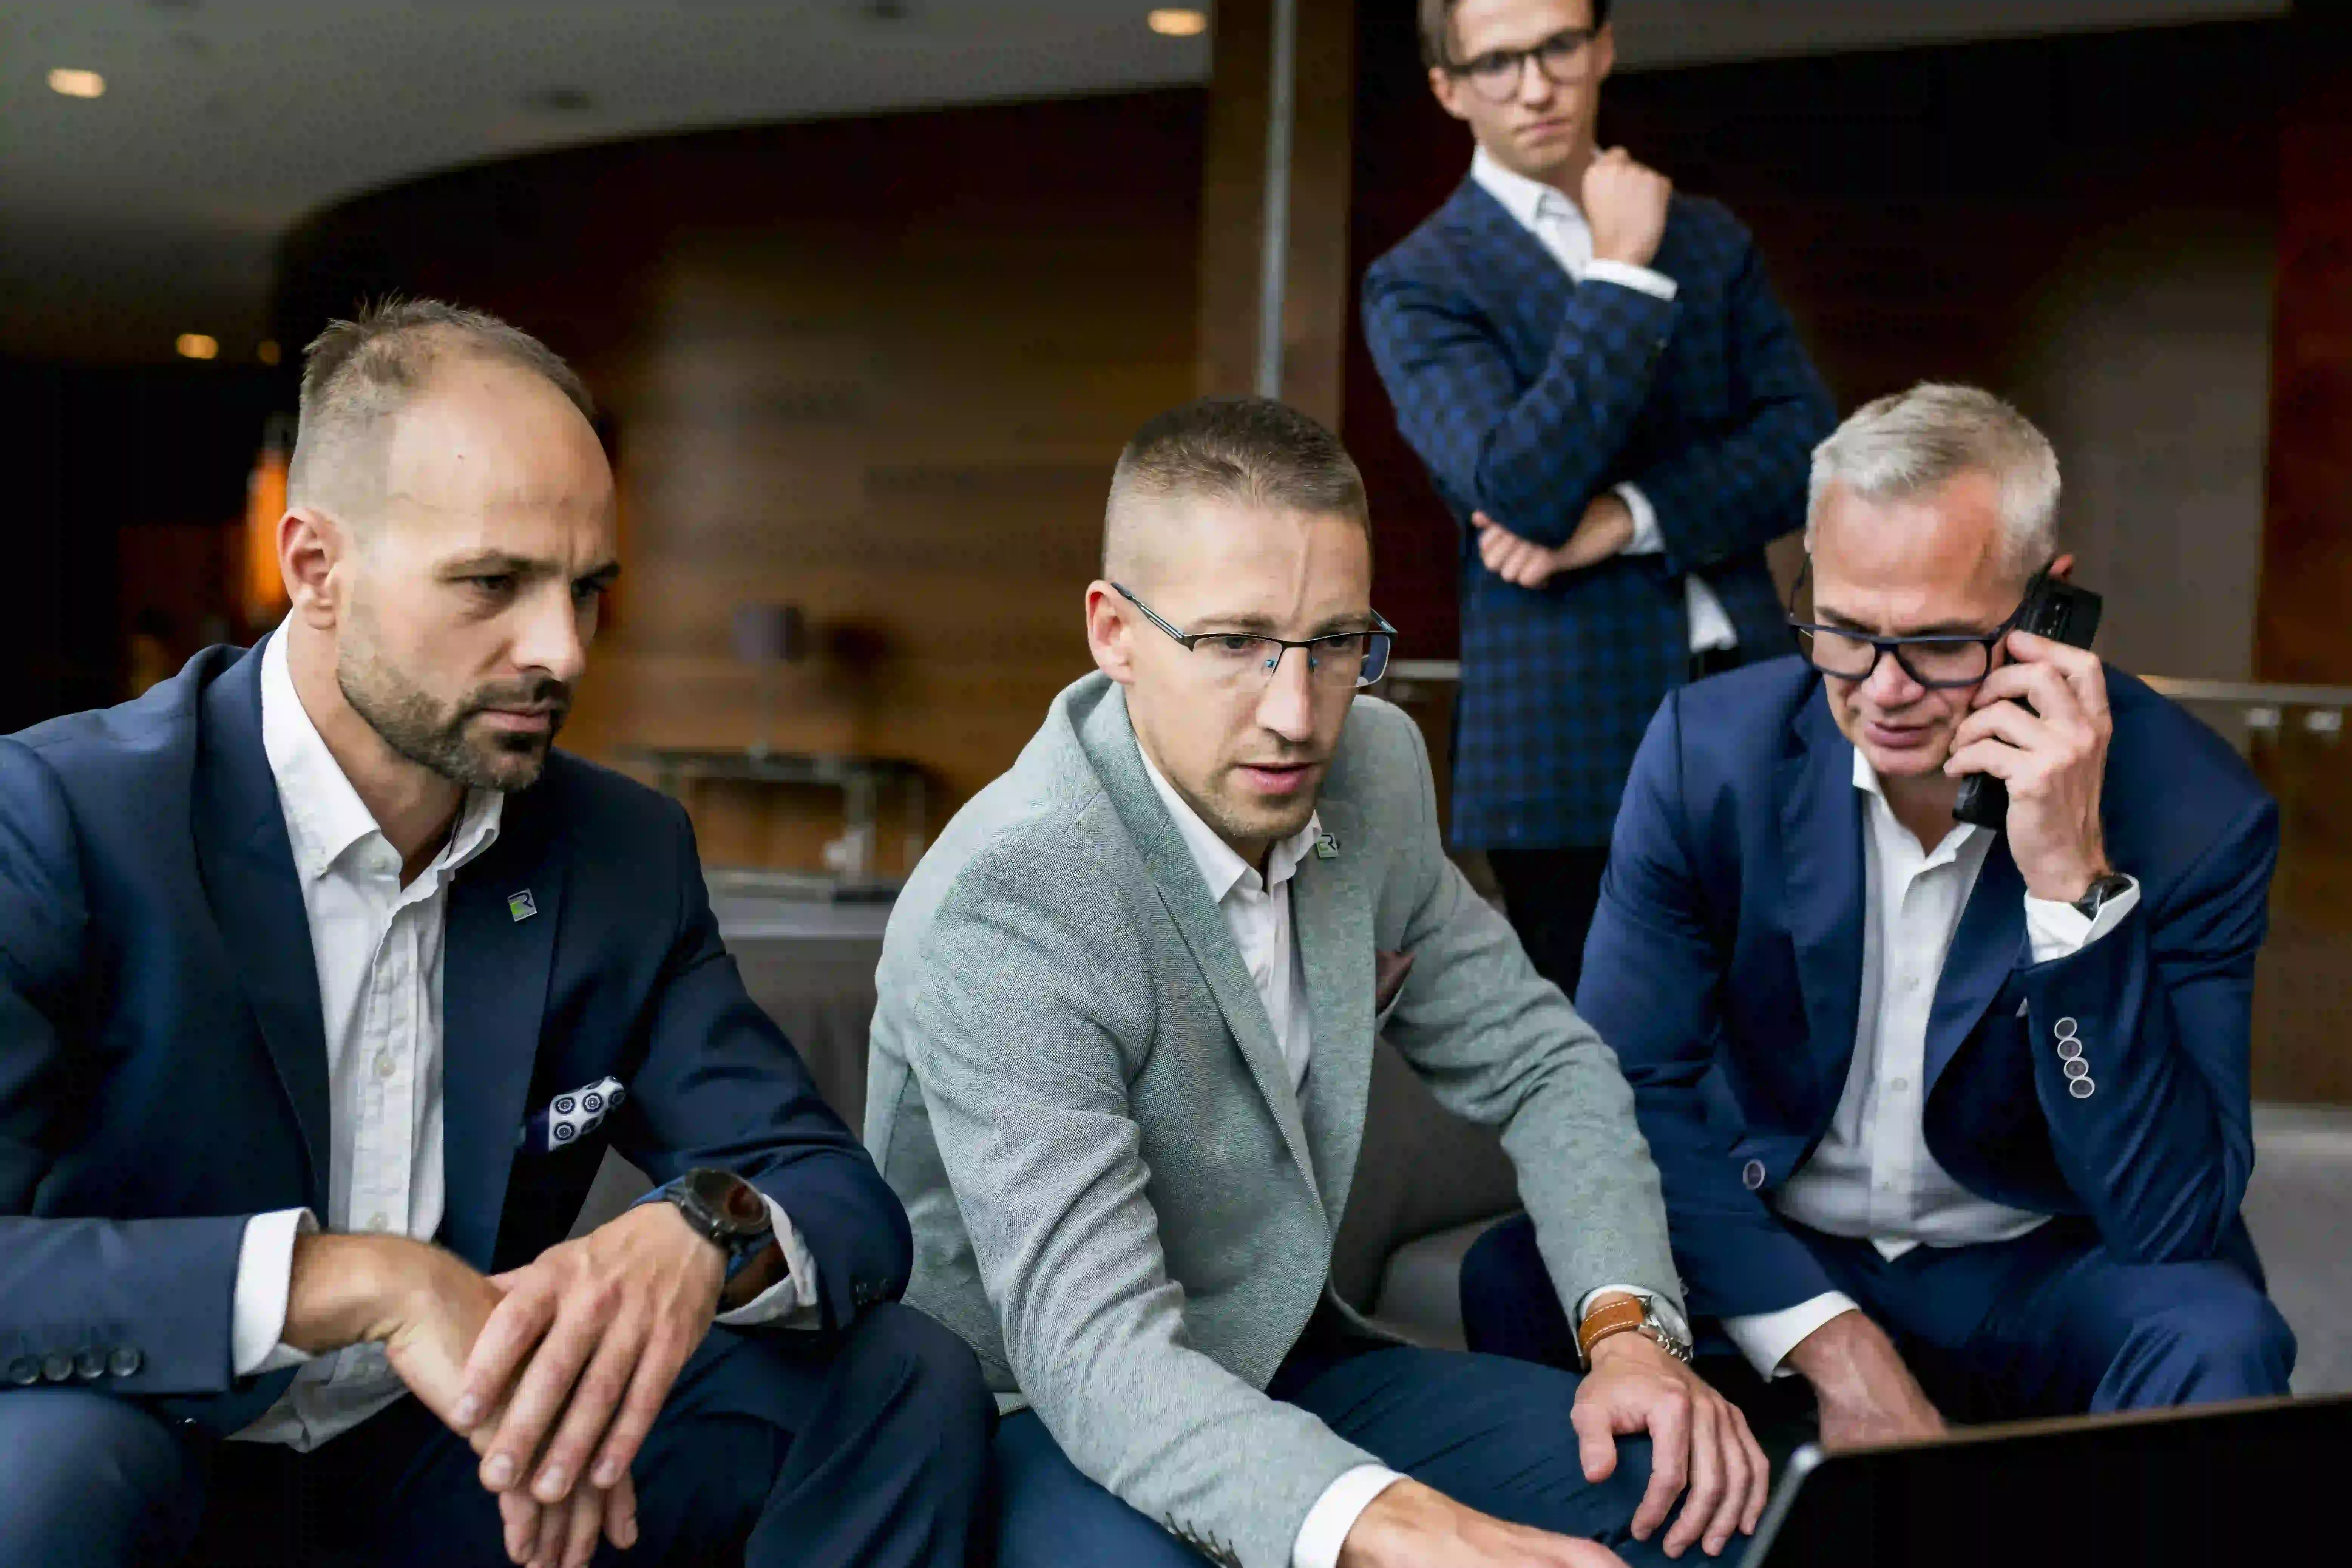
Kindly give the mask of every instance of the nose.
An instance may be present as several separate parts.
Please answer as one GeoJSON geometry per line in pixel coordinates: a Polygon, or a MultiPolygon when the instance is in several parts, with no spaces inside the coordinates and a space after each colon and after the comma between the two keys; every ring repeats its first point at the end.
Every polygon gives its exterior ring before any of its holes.
{"type": "Polygon", "coordinates": [[[1260,726],[1290,741],[1303,742],[1314,738],[1314,702],[1307,649],[1285,648],[1258,699],[1255,716],[1260,726]]]}
{"type": "Polygon", "coordinates": [[[1517,99],[1524,108],[1541,108],[1553,97],[1555,86],[1536,58],[1529,57],[1520,61],[1517,99]]]}
{"type": "Polygon", "coordinates": [[[1927,690],[1911,677],[1890,649],[1881,656],[1871,674],[1862,684],[1862,694],[1876,708],[1883,711],[1898,710],[1918,700],[1927,690]]]}
{"type": "Polygon", "coordinates": [[[575,683],[584,670],[586,640],[583,629],[583,610],[574,602],[566,584],[554,584],[550,590],[532,595],[522,611],[512,650],[512,658],[519,669],[542,671],[566,685],[575,683]]]}

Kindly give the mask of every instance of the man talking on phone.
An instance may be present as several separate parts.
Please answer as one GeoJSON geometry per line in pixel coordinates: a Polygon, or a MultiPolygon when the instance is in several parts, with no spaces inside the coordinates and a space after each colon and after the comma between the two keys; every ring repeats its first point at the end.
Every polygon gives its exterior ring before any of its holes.
{"type": "MultiPolygon", "coordinates": [[[[1986,392],[1928,384],[1864,406],[1813,453],[1807,533],[1811,597],[1792,617],[1801,653],[1670,694],[1633,762],[1577,1005],[1620,1055],[1664,1184],[1677,1261],[1695,1313],[1714,1319],[1759,1373],[1810,1383],[1828,1445],[1920,1438],[1967,1420],[2167,1405],[2285,1394],[2295,1344],[2265,1289],[2240,1207],[2252,1163],[2248,1066],[2252,979],[2279,838],[2276,808],[2227,743],[2172,703],[2088,651],[2018,630],[2073,563],[2057,549],[2058,462],[2042,435],[1986,392]],[[1955,819],[1955,800],[1970,774],[2000,780],[2008,805],[1999,828],[1955,819]]],[[[1559,1342],[1521,1221],[1483,1237],[1465,1269],[1473,1347],[1546,1358],[1559,1342]]]]}

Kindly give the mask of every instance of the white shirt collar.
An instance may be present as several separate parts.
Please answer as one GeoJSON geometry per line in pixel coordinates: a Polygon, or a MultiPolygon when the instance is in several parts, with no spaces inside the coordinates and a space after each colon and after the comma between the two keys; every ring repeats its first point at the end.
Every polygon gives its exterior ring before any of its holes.
{"type": "MultiPolygon", "coordinates": [[[[1222,904],[1236,885],[1248,884],[1251,891],[1259,891],[1260,873],[1208,826],[1166,779],[1139,744],[1139,752],[1148,775],[1177,826],[1202,873],[1214,901],[1222,904]]],[[[1312,816],[1301,830],[1272,846],[1263,883],[1266,891],[1280,888],[1290,879],[1312,845],[1320,837],[1319,813],[1312,816]]]]}
{"type": "MultiPolygon", "coordinates": [[[[382,830],[323,741],[292,684],[285,634],[272,633],[262,653],[260,685],[264,751],[278,792],[298,872],[307,882],[323,876],[354,847],[382,830]]],[[[497,791],[469,790],[457,826],[434,865],[452,872],[487,849],[497,837],[505,797],[497,791]]]]}
{"type": "MultiPolygon", "coordinates": [[[[1910,838],[1909,829],[1901,828],[1894,816],[1892,805],[1885,796],[1882,780],[1859,749],[1855,746],[1853,777],[1853,786],[1872,797],[1890,823],[1895,823],[1904,838],[1910,838]]],[[[1979,834],[1990,837],[1990,830],[1974,825],[1956,823],[1953,829],[1927,856],[1928,865],[1935,865],[1952,858],[1979,834]]]]}
{"type": "Polygon", "coordinates": [[[1470,176],[1502,205],[1524,227],[1535,231],[1539,218],[1571,219],[1580,224],[1585,221],[1579,206],[1561,191],[1505,167],[1481,146],[1475,152],[1470,176]]]}

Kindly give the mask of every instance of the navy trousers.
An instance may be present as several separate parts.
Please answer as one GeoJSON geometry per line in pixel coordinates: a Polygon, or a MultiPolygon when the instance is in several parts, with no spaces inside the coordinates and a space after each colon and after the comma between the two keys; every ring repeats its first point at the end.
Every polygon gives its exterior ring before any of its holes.
{"type": "MultiPolygon", "coordinates": [[[[825,1342],[715,1328],[683,1370],[634,1468],[641,1537],[630,1563],[962,1567],[973,1541],[993,1411],[968,1348],[912,1309],[888,1304],[870,1310],[847,1335],[825,1342]]],[[[127,1568],[179,1563],[505,1568],[497,1503],[478,1484],[475,1454],[410,1398],[307,1454],[262,1445],[187,1441],[131,1402],[67,1386],[0,1394],[0,1563],[63,1568],[127,1568]]],[[[598,1564],[621,1561],[608,1542],[599,1544],[598,1564]]]]}
{"type": "MultiPolygon", "coordinates": [[[[1616,1471],[1599,1485],[1585,1480],[1568,1415],[1580,1380],[1570,1372],[1529,1367],[1496,1358],[1358,1342],[1337,1344],[1310,1329],[1307,1342],[1286,1362],[1266,1392],[1307,1411],[1390,1467],[1472,1508],[1506,1521],[1603,1542],[1632,1565],[1664,1564],[1662,1528],[1646,1543],[1633,1540],[1627,1528],[1651,1477],[1647,1439],[1620,1438],[1616,1471]]],[[[997,1568],[1201,1568],[1206,1559],[1087,1477],[1066,1457],[1034,1411],[1005,1418],[995,1439],[997,1568]]]]}
{"type": "MultiPolygon", "coordinates": [[[[1790,1223],[1838,1287],[1889,1333],[1931,1398],[1953,1419],[1980,1421],[2168,1406],[2286,1394],[2295,1350],[2293,1333],[2263,1290],[2250,1243],[2240,1230],[2226,1258],[2168,1264],[2133,1264],[2109,1253],[2088,1221],[2066,1216],[2010,1242],[1955,1248],[1917,1247],[1889,1263],[1868,1242],[1832,1237],[1790,1223]]],[[[1472,1349],[1552,1364],[1574,1359],[1573,1339],[1535,1246],[1532,1223],[1521,1215],[1486,1232],[1465,1257],[1461,1285],[1465,1336],[1472,1349]]]]}

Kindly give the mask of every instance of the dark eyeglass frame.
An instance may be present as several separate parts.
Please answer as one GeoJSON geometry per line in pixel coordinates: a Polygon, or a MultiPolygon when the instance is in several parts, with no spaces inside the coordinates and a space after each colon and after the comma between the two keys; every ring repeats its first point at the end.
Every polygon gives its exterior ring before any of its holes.
{"type": "MultiPolygon", "coordinates": [[[[1385,677],[1398,630],[1375,610],[1371,614],[1376,626],[1356,631],[1334,633],[1312,639],[1290,640],[1252,632],[1223,631],[1187,634],[1167,621],[1122,584],[1114,581],[1109,585],[1138,608],[1150,622],[1190,652],[1201,642],[1222,637],[1245,637],[1279,646],[1279,651],[1265,670],[1269,679],[1278,670],[1281,661],[1291,648],[1307,649],[1310,675],[1314,669],[1317,646],[1347,637],[1375,637],[1387,639],[1376,672],[1367,676],[1360,674],[1353,689],[1365,689],[1385,677]]],[[[1369,668],[1373,662],[1368,647],[1363,663],[1369,668]]]]}
{"type": "Polygon", "coordinates": [[[1567,61],[1582,60],[1599,34],[1599,28],[1570,27],[1558,31],[1527,48],[1489,50],[1466,61],[1447,60],[1440,67],[1450,79],[1468,80],[1480,96],[1494,103],[1506,103],[1524,88],[1527,68],[1532,64],[1553,87],[1572,87],[1583,81],[1584,72],[1564,79],[1543,62],[1544,54],[1562,46],[1567,61]],[[1482,84],[1482,72],[1493,73],[1491,79],[1507,84],[1495,90],[1482,84]]]}
{"type": "Polygon", "coordinates": [[[1891,653],[1905,674],[1922,687],[1932,689],[1959,689],[1981,684],[1992,671],[1997,647],[2018,626],[2049,574],[2049,565],[2034,573],[2017,607],[1996,628],[1985,634],[1943,634],[1912,637],[1885,637],[1864,633],[1851,628],[1799,621],[1793,605],[1810,576],[1811,562],[1809,557],[1791,588],[1788,624],[1800,653],[1813,668],[1827,676],[1858,684],[1872,678],[1881,659],[1891,653]],[[1983,672],[1962,679],[1932,679],[1921,674],[1905,655],[1906,648],[1954,647],[1974,645],[1984,649],[1985,666],[1983,672]],[[1827,668],[1815,661],[1810,638],[1826,635],[1869,646],[1874,654],[1869,667],[1858,676],[1827,668]]]}

